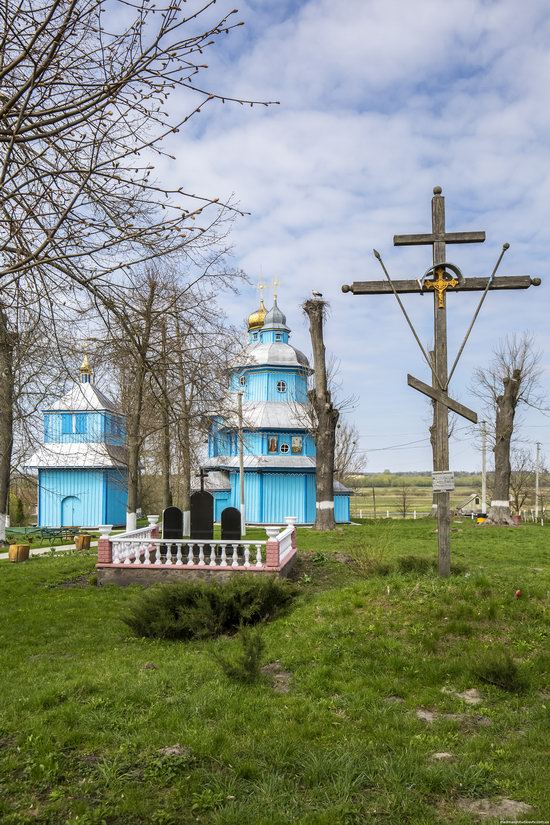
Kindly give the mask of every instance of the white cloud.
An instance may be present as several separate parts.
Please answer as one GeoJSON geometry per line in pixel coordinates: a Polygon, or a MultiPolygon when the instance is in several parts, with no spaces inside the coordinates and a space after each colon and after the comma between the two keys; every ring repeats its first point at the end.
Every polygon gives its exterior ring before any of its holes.
{"type": "MultiPolygon", "coordinates": [[[[240,10],[247,23],[209,56],[208,87],[229,95],[281,100],[281,105],[267,109],[214,104],[172,143],[178,158],[168,172],[189,190],[227,198],[233,193],[252,216],[237,221],[232,237],[236,261],[254,278],[262,266],[265,276],[281,278],[281,302],[293,327],[297,345],[307,350],[307,334],[298,306],[313,288],[320,288],[332,304],[327,344],[341,362],[346,391],[360,395],[354,416],[362,433],[372,433],[363,446],[398,443],[403,433],[425,435],[426,403],[405,385],[406,371],[428,376],[392,297],[364,298],[341,295],[341,283],[382,276],[371,254],[373,245],[382,250],[393,275],[420,275],[430,263],[430,249],[394,249],[390,243],[394,233],[429,230],[431,189],[437,183],[445,189],[449,230],[486,229],[488,241],[484,246],[449,248],[448,256],[470,274],[490,273],[503,240],[512,244],[500,272],[545,275],[548,237],[550,107],[546,104],[550,78],[550,9],[544,0],[532,0],[519,6],[515,0],[462,0],[458,3],[423,0],[319,0],[270,4],[251,0],[240,10]]],[[[476,406],[466,389],[473,366],[486,363],[495,341],[509,330],[531,329],[550,355],[547,285],[534,290],[490,295],[460,367],[454,393],[471,406],[476,406]]],[[[429,449],[372,454],[372,469],[429,466],[429,449]]],[[[456,349],[475,306],[475,295],[450,299],[450,346],[456,349]]],[[[414,297],[407,300],[427,344],[431,336],[430,299],[414,297]]],[[[455,466],[474,468],[478,459],[473,449],[461,442],[455,466]]],[[[243,299],[234,304],[235,320],[243,316],[243,299]]],[[[527,424],[546,423],[533,414],[527,424]]],[[[250,289],[245,300],[252,305],[256,297],[250,289]]],[[[172,105],[184,105],[181,94],[172,105]]]]}

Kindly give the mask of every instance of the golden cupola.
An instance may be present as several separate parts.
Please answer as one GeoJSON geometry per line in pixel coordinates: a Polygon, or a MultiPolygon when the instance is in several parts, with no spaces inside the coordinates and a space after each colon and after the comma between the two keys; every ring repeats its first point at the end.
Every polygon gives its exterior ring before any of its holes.
{"type": "Polygon", "coordinates": [[[249,315],[248,320],[248,331],[257,330],[263,327],[265,318],[267,314],[267,310],[264,303],[263,299],[261,299],[259,307],[256,311],[249,315]]]}
{"type": "Polygon", "coordinates": [[[85,353],[83,359],[80,369],[80,379],[81,383],[92,383],[93,370],[89,362],[87,353],[85,353]]]}

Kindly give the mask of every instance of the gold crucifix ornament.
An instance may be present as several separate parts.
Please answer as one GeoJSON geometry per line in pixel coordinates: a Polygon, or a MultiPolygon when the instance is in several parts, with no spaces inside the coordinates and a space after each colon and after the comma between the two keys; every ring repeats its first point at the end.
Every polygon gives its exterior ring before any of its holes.
{"type": "Polygon", "coordinates": [[[422,289],[432,289],[438,293],[438,307],[441,309],[445,307],[445,294],[448,289],[454,289],[461,285],[463,281],[463,277],[459,269],[453,264],[446,263],[433,266],[426,272],[422,279],[422,289]],[[458,277],[455,277],[446,271],[450,269],[458,277]],[[432,272],[433,276],[430,280],[426,277],[432,272]]]}

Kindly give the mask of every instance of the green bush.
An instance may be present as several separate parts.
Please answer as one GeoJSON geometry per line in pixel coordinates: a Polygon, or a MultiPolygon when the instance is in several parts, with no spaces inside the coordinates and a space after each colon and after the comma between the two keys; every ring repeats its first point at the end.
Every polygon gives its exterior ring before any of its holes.
{"type": "Polygon", "coordinates": [[[251,575],[240,575],[232,578],[226,583],[192,581],[156,587],[143,594],[132,607],[130,613],[123,620],[134,633],[141,637],[175,640],[185,640],[211,638],[227,633],[235,633],[242,625],[251,625],[272,618],[291,603],[296,591],[290,583],[276,578],[251,575]]]}
{"type": "Polygon", "coordinates": [[[488,683],[510,692],[519,692],[525,689],[526,683],[524,676],[520,671],[517,664],[506,650],[491,650],[482,655],[478,654],[471,667],[473,674],[482,680],[488,683]]]}
{"type": "Polygon", "coordinates": [[[214,652],[213,657],[228,678],[234,681],[247,684],[255,684],[264,678],[261,670],[262,658],[265,648],[265,643],[259,628],[242,627],[239,633],[240,650],[238,656],[230,658],[218,652],[214,652]]]}

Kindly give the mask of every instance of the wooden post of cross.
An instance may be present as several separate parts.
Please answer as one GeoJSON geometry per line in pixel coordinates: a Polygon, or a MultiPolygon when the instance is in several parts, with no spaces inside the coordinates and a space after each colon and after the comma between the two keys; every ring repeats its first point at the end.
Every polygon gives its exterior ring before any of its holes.
{"type": "MultiPolygon", "coordinates": [[[[450,398],[448,394],[449,376],[448,371],[446,296],[448,292],[475,291],[487,292],[497,289],[523,289],[540,284],[540,279],[527,276],[487,277],[462,278],[458,268],[446,261],[446,244],[476,243],[485,241],[485,232],[446,232],[445,221],[445,202],[440,187],[434,187],[432,202],[432,230],[431,234],[396,235],[393,240],[395,246],[418,245],[431,245],[433,249],[433,277],[429,279],[415,279],[392,282],[385,269],[387,280],[360,282],[342,286],[342,292],[366,295],[394,293],[398,297],[399,293],[422,293],[429,288],[434,290],[434,356],[432,365],[432,386],[408,375],[409,385],[430,397],[435,403],[435,432],[434,471],[442,473],[449,470],[449,451],[448,410],[451,409],[477,424],[477,414],[450,398]]],[[[450,520],[449,491],[438,492],[437,522],[438,526],[438,560],[440,576],[450,575],[450,520]]],[[[465,343],[477,316],[478,308],[464,342],[465,343]]],[[[458,355],[452,370],[458,361],[458,355]]]]}

